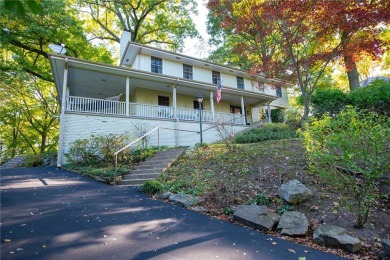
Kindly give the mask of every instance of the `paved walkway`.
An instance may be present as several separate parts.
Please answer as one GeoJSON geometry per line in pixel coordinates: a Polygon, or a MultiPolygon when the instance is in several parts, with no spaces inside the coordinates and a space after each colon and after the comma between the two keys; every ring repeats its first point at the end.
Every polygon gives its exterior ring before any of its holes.
{"type": "Polygon", "coordinates": [[[177,206],[154,200],[139,192],[136,188],[120,187],[112,187],[73,173],[51,167],[44,168],[1,169],[1,259],[138,259],[268,259],[297,259],[304,256],[308,259],[338,259],[335,256],[289,242],[271,237],[227,222],[217,220],[177,206]],[[287,250],[292,248],[296,253],[292,253],[287,250]]]}

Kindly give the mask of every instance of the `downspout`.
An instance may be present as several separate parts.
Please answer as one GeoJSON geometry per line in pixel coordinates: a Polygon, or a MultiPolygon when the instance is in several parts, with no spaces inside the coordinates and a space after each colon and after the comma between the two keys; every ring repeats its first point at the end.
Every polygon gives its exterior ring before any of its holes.
{"type": "Polygon", "coordinates": [[[65,121],[66,99],[67,88],[68,72],[68,58],[65,58],[64,69],[64,73],[62,90],[61,107],[60,119],[59,140],[58,145],[57,164],[57,168],[61,168],[62,164],[63,148],[64,130],[65,126],[65,121]]]}

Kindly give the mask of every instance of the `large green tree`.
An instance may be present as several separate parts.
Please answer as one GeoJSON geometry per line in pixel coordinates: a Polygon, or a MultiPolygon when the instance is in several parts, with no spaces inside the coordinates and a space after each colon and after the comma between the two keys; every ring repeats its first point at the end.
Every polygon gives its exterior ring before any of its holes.
{"type": "Polygon", "coordinates": [[[1,130],[0,138],[4,140],[7,146],[7,156],[10,157],[27,152],[36,154],[41,153],[54,148],[57,144],[58,126],[58,119],[54,117],[59,111],[59,105],[56,99],[55,90],[53,84],[30,75],[24,72],[2,75],[3,80],[0,83],[0,102],[2,109],[0,112],[1,130]]]}
{"type": "Polygon", "coordinates": [[[190,15],[192,13],[196,13],[196,4],[194,0],[77,0],[81,12],[86,13],[85,19],[86,23],[86,30],[92,35],[93,39],[106,40],[113,42],[120,42],[120,37],[123,30],[131,32],[131,41],[138,42],[144,44],[152,44],[166,49],[175,50],[180,50],[183,45],[183,40],[187,37],[194,37],[198,35],[190,15]]]}
{"type": "Polygon", "coordinates": [[[48,57],[50,50],[49,43],[65,43],[68,55],[98,61],[112,62],[111,55],[104,46],[93,46],[87,39],[83,32],[82,24],[77,18],[78,13],[76,9],[72,9],[69,2],[57,0],[44,0],[34,2],[40,5],[38,10],[26,8],[21,11],[19,8],[9,8],[8,2],[1,1],[0,5],[2,10],[0,24],[0,41],[1,45],[0,60],[0,98],[1,102],[0,117],[1,138],[5,143],[6,149],[10,157],[23,153],[40,153],[52,148],[56,145],[58,132],[58,121],[55,117],[59,112],[59,108],[48,57]]]}

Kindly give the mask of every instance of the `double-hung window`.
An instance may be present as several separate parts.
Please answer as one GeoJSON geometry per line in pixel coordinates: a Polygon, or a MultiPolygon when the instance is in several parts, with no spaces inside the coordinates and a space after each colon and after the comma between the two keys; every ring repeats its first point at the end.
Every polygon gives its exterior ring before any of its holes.
{"type": "Polygon", "coordinates": [[[244,86],[244,78],[242,77],[238,77],[238,76],[236,77],[237,81],[237,87],[238,89],[242,89],[246,88],[244,86]]]}
{"type": "Polygon", "coordinates": [[[169,103],[169,97],[165,96],[160,96],[159,94],[158,99],[158,105],[161,106],[167,106],[171,105],[169,103]]]}
{"type": "Polygon", "coordinates": [[[216,71],[212,71],[212,83],[214,84],[218,84],[218,81],[219,83],[221,79],[220,72],[216,71]]]}
{"type": "Polygon", "coordinates": [[[162,60],[161,58],[153,57],[152,55],[151,60],[151,72],[156,73],[162,74],[163,68],[162,60]]]}
{"type": "Polygon", "coordinates": [[[282,97],[282,91],[281,87],[276,87],[276,96],[278,97],[282,97]]]}
{"type": "Polygon", "coordinates": [[[193,78],[193,66],[185,64],[183,64],[183,78],[192,80],[193,78]]]}

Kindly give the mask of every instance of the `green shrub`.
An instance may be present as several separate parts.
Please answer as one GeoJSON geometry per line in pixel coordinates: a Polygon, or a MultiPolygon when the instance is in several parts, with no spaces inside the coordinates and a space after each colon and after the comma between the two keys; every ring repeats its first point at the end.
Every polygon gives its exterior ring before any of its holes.
{"type": "Polygon", "coordinates": [[[237,143],[253,143],[268,140],[276,140],[294,138],[298,137],[296,130],[290,128],[285,124],[276,124],[267,124],[262,127],[258,128],[254,128],[247,132],[242,133],[237,135],[235,139],[237,143]]]}
{"type": "Polygon", "coordinates": [[[313,115],[319,118],[325,114],[332,115],[337,114],[348,105],[348,94],[344,92],[340,89],[319,89],[315,91],[312,97],[313,115]]]}
{"type": "Polygon", "coordinates": [[[369,86],[357,89],[353,91],[349,94],[350,104],[355,107],[359,110],[365,110],[389,117],[390,115],[390,81],[374,80],[369,86]]]}
{"type": "Polygon", "coordinates": [[[359,114],[354,108],[350,108],[333,117],[325,116],[318,120],[314,120],[306,126],[303,135],[311,170],[321,176],[326,180],[342,194],[346,200],[347,206],[356,212],[356,227],[361,228],[367,221],[370,209],[373,205],[374,200],[377,196],[376,187],[376,181],[382,175],[390,171],[390,119],[378,115],[374,113],[359,114]]]}
{"type": "Polygon", "coordinates": [[[57,156],[57,152],[53,150],[54,151],[48,151],[35,155],[27,155],[22,164],[25,167],[33,167],[44,166],[53,165],[55,162],[57,156]]]}
{"type": "Polygon", "coordinates": [[[344,93],[341,89],[317,89],[313,95],[312,100],[313,114],[318,118],[326,114],[331,115],[335,115],[339,113],[349,105],[354,107],[359,110],[366,110],[370,112],[375,112],[378,114],[383,115],[388,117],[390,112],[390,81],[376,80],[366,87],[360,88],[348,93],[344,93]]]}
{"type": "Polygon", "coordinates": [[[283,206],[279,208],[276,210],[279,215],[283,215],[284,213],[289,211],[293,211],[295,210],[294,206],[290,205],[283,205],[283,206]]]}
{"type": "Polygon", "coordinates": [[[44,164],[44,157],[40,154],[36,155],[27,155],[22,164],[25,167],[34,167],[43,166],[44,164]]]}
{"type": "Polygon", "coordinates": [[[149,181],[145,181],[140,187],[140,190],[145,193],[151,195],[155,194],[159,194],[163,192],[164,190],[164,184],[157,180],[147,180],[149,181]]]}
{"type": "Polygon", "coordinates": [[[145,161],[145,159],[153,155],[158,151],[161,150],[160,148],[152,146],[153,147],[145,148],[138,148],[130,150],[127,155],[128,155],[128,162],[131,163],[138,163],[144,161],[145,161]]]}
{"type": "Polygon", "coordinates": [[[64,166],[66,168],[65,169],[79,173],[83,175],[92,176],[109,177],[120,176],[129,172],[130,169],[126,167],[120,167],[117,169],[111,166],[103,167],[96,167],[96,165],[82,165],[70,163],[69,163],[64,166]]]}
{"type": "MultiPolygon", "coordinates": [[[[104,166],[109,165],[114,163],[114,153],[126,145],[129,141],[129,137],[126,135],[120,135],[109,134],[105,135],[91,135],[91,137],[87,139],[79,139],[70,144],[69,152],[66,154],[68,162],[75,163],[82,165],[89,165],[104,166]]],[[[131,154],[123,152],[118,155],[118,161],[127,161],[131,158],[131,154]]]]}
{"type": "Polygon", "coordinates": [[[222,212],[224,213],[222,214],[229,215],[233,215],[234,214],[234,210],[230,207],[224,207],[222,212]]]}
{"type": "Polygon", "coordinates": [[[273,123],[283,123],[284,121],[284,110],[278,109],[272,109],[271,112],[271,119],[273,123]]]}
{"type": "Polygon", "coordinates": [[[251,205],[264,205],[266,206],[270,205],[271,201],[271,199],[267,196],[261,193],[259,194],[248,203],[251,205]]]}
{"type": "Polygon", "coordinates": [[[286,125],[291,129],[297,129],[301,127],[301,116],[299,112],[295,109],[289,109],[285,111],[286,125]]]}

